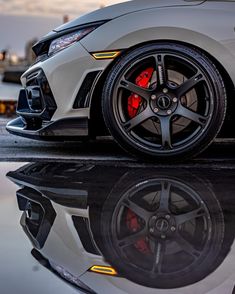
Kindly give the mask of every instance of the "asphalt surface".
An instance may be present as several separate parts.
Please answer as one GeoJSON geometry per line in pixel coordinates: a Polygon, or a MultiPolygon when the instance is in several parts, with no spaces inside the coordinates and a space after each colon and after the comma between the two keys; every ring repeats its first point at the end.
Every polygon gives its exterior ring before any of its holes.
{"type": "MultiPolygon", "coordinates": [[[[139,161],[125,153],[111,138],[99,138],[95,141],[83,142],[44,142],[27,139],[9,134],[5,129],[7,119],[2,118],[0,121],[0,161],[64,161],[71,161],[94,162],[97,164],[114,164],[145,165],[149,166],[154,164],[139,161]]],[[[235,168],[235,139],[217,139],[206,151],[196,158],[190,161],[180,164],[187,167],[193,166],[197,166],[217,165],[235,168]]]]}

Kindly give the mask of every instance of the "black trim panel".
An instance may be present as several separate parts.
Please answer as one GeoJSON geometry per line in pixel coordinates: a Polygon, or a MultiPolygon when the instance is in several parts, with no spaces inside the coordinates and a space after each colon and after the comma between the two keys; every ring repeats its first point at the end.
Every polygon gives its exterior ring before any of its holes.
{"type": "Polygon", "coordinates": [[[88,219],[85,218],[80,216],[72,216],[73,223],[75,228],[77,232],[81,242],[85,250],[89,253],[96,255],[100,255],[93,240],[93,238],[89,228],[89,223],[88,219]]]}
{"type": "Polygon", "coordinates": [[[33,129],[28,129],[23,120],[19,117],[9,122],[6,127],[7,131],[12,134],[20,136],[38,140],[57,141],[68,141],[72,140],[73,141],[81,139],[81,137],[88,137],[88,117],[74,118],[70,118],[62,119],[52,122],[50,122],[43,126],[38,129],[32,130],[33,129]]]}
{"type": "Polygon", "coordinates": [[[100,75],[101,71],[92,71],[94,72],[89,72],[86,76],[78,92],[75,100],[73,105],[73,109],[75,109],[89,107],[88,101],[90,101],[90,94],[92,93],[94,86],[95,86],[100,75]]]}

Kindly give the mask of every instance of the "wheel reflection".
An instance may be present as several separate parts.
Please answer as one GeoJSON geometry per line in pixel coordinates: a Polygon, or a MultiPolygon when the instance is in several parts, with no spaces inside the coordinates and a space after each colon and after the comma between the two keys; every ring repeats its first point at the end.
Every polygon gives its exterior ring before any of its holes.
{"type": "Polygon", "coordinates": [[[112,191],[102,209],[101,228],[103,241],[102,252],[106,258],[117,270],[120,274],[135,282],[149,287],[166,288],[173,288],[185,286],[193,283],[208,275],[218,264],[222,260],[219,255],[224,237],[224,221],[222,209],[212,190],[199,179],[189,174],[184,174],[178,177],[161,174],[156,176],[151,174],[143,176],[139,173],[127,173],[119,182],[112,191]]]}

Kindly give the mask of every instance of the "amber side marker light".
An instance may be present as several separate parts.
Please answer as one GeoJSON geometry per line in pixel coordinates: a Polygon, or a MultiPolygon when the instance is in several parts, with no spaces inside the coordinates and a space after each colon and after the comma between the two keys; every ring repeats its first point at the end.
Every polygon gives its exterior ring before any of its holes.
{"type": "Polygon", "coordinates": [[[100,59],[113,59],[117,57],[119,54],[120,56],[121,51],[112,51],[108,52],[102,52],[92,53],[92,55],[95,59],[99,60],[100,59]]]}
{"type": "Polygon", "coordinates": [[[97,265],[93,266],[88,270],[92,272],[106,275],[117,276],[117,273],[115,269],[111,267],[107,266],[102,266],[97,265]]]}
{"type": "Polygon", "coordinates": [[[16,113],[16,106],[17,102],[16,101],[12,99],[13,100],[0,100],[0,116],[5,116],[10,117],[15,115],[16,113]]]}

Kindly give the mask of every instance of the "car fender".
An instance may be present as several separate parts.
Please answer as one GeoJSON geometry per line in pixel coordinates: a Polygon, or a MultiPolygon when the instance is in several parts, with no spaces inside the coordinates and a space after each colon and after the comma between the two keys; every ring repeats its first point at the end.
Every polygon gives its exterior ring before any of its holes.
{"type": "Polygon", "coordinates": [[[122,49],[126,50],[147,42],[152,42],[165,40],[179,42],[183,42],[202,49],[214,57],[226,70],[235,84],[235,44],[234,23],[235,3],[224,3],[215,4],[211,2],[208,4],[190,7],[180,7],[153,9],[146,11],[135,12],[115,19],[105,24],[83,39],[80,43],[90,52],[96,52],[122,49]]]}

